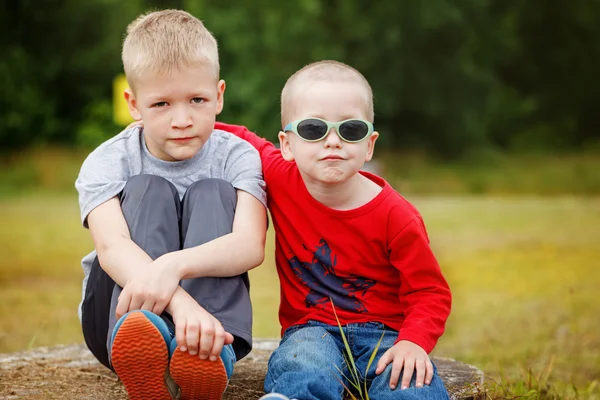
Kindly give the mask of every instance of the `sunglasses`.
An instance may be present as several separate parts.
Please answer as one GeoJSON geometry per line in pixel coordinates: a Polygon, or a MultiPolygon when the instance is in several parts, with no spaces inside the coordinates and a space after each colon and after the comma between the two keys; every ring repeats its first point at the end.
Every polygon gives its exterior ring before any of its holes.
{"type": "Polygon", "coordinates": [[[308,119],[298,120],[290,123],[285,126],[284,131],[291,131],[304,140],[310,142],[314,142],[319,141],[325,138],[330,130],[334,127],[337,134],[343,141],[351,143],[361,142],[374,132],[374,127],[371,122],[359,119],[350,119],[338,122],[331,122],[317,118],[306,118],[308,119]]]}

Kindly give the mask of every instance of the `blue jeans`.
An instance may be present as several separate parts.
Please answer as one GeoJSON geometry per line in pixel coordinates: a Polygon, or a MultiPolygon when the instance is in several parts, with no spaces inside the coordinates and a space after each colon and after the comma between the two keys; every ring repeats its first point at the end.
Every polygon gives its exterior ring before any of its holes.
{"type": "MultiPolygon", "coordinates": [[[[310,320],[306,325],[293,326],[286,330],[279,347],[274,351],[269,361],[267,374],[264,385],[265,393],[275,392],[283,394],[292,399],[339,400],[343,398],[345,390],[340,380],[348,387],[351,387],[339,371],[347,377],[351,377],[344,359],[345,347],[338,326],[333,326],[310,320]]],[[[389,385],[392,365],[388,365],[380,375],[375,374],[377,362],[386,350],[393,346],[399,334],[380,323],[359,323],[347,325],[343,328],[354,358],[363,388],[365,373],[370,357],[385,329],[385,334],[378,352],[366,376],[369,397],[375,400],[400,399],[404,400],[415,399],[449,399],[447,391],[434,366],[434,375],[430,385],[425,385],[421,388],[415,387],[415,373],[407,390],[398,389],[392,390],[389,385]]]]}

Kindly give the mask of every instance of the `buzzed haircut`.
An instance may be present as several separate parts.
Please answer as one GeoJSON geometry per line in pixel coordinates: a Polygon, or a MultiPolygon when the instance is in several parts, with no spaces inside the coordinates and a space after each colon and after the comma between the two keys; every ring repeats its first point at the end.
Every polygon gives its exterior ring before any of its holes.
{"type": "Polygon", "coordinates": [[[304,67],[292,75],[287,81],[281,93],[281,113],[282,127],[289,123],[290,114],[294,106],[294,93],[297,85],[301,85],[303,81],[339,81],[357,82],[365,87],[365,97],[367,116],[368,120],[373,122],[374,116],[372,88],[364,76],[356,69],[344,63],[332,60],[324,60],[309,64],[304,67]]]}

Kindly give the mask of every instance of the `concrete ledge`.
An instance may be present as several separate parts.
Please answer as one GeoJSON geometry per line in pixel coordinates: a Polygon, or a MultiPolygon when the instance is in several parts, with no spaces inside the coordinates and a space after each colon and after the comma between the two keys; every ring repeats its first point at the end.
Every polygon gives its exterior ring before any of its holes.
{"type": "MultiPolygon", "coordinates": [[[[127,397],[123,387],[114,374],[98,363],[83,344],[42,348],[16,353],[0,354],[0,399],[45,399],[126,400],[127,397]]],[[[262,385],[269,356],[279,342],[275,340],[255,339],[254,348],[250,355],[236,364],[235,371],[224,398],[226,400],[257,399],[263,395],[262,385]]],[[[444,380],[453,399],[478,399],[482,392],[483,372],[474,367],[451,359],[434,357],[438,372],[444,380]]]]}

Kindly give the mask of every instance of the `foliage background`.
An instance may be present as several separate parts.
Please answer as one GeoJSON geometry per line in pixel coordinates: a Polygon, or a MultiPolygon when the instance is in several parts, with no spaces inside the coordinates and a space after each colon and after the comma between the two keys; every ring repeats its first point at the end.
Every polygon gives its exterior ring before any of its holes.
{"type": "MultiPolygon", "coordinates": [[[[485,370],[490,398],[600,399],[600,301],[600,126],[597,109],[600,88],[600,0],[377,0],[299,0],[293,1],[243,0],[14,0],[0,3],[0,352],[6,352],[39,346],[82,341],[76,308],[81,296],[81,257],[93,248],[89,235],[80,225],[74,182],[82,161],[92,148],[122,130],[113,122],[112,81],[121,72],[120,47],[127,24],[147,9],[182,8],[201,18],[219,40],[222,77],[227,81],[226,104],[221,120],[244,125],[273,140],[279,129],[279,94],[288,76],[304,65],[318,59],[338,59],[356,67],[369,79],[375,93],[376,125],[381,134],[376,153],[380,173],[423,213],[435,252],[454,293],[454,308],[435,353],[471,363],[485,370]]],[[[277,337],[278,283],[273,261],[273,237],[270,231],[265,264],[251,272],[256,337],[277,337]]],[[[0,370],[0,398],[4,387],[0,370]]]]}
{"type": "Polygon", "coordinates": [[[304,0],[281,2],[270,0],[131,0],[126,2],[118,0],[22,0],[3,3],[0,22],[3,32],[0,97],[0,147],[4,152],[33,145],[52,143],[96,145],[119,130],[112,124],[111,81],[121,71],[120,44],[127,24],[142,12],[152,8],[184,8],[203,20],[219,41],[223,77],[229,83],[223,120],[244,124],[263,135],[274,139],[279,128],[279,93],[288,76],[308,62],[323,59],[336,59],[357,67],[371,83],[376,97],[376,124],[383,135],[380,145],[387,148],[420,149],[448,158],[458,158],[485,150],[551,151],[582,150],[600,147],[596,107],[600,88],[597,72],[600,66],[600,0],[549,1],[545,0],[378,0],[304,0]]]}

